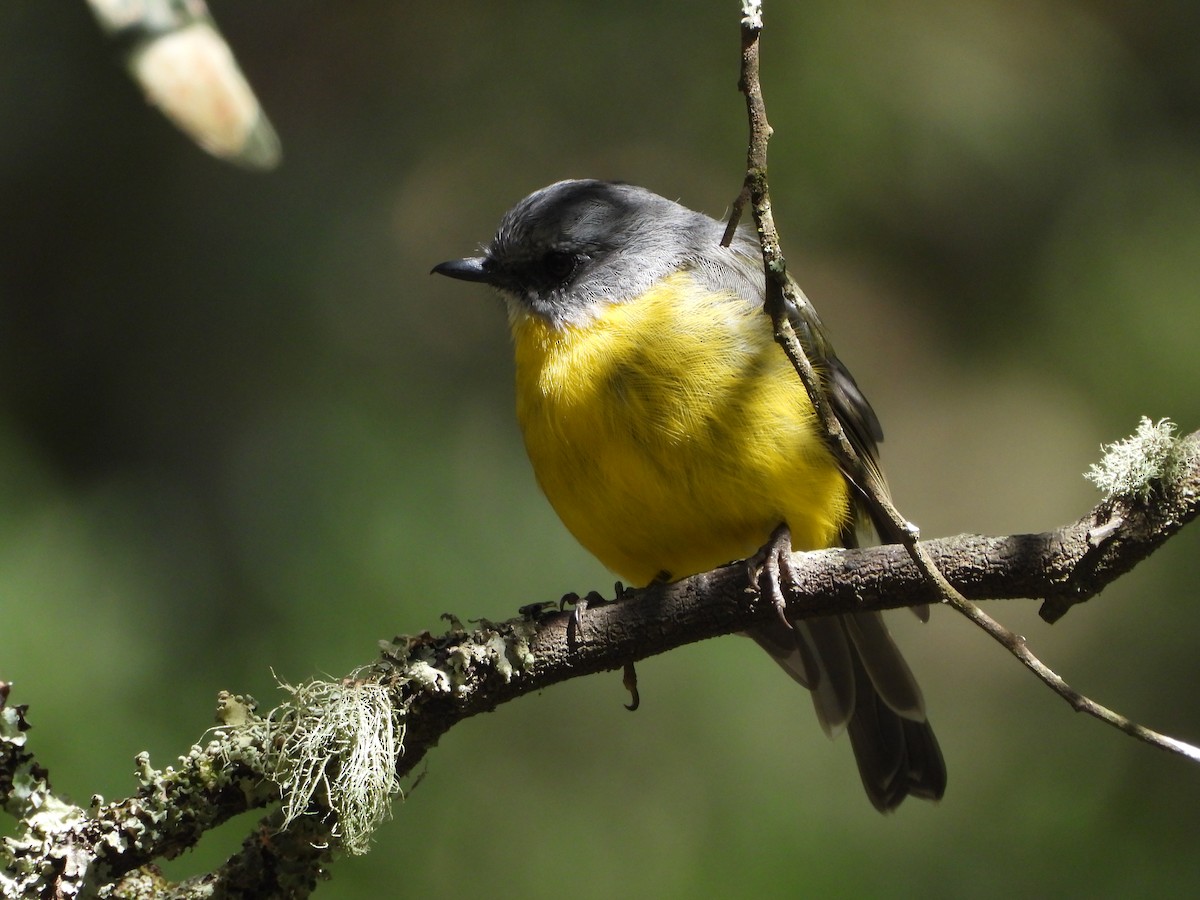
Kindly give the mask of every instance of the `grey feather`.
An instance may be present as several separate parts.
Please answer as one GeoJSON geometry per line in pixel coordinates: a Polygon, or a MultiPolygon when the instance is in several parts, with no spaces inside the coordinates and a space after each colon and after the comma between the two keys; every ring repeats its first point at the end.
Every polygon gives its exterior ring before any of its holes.
{"type": "MultiPolygon", "coordinates": [[[[608,306],[634,300],[666,275],[684,269],[716,292],[736,295],[755,308],[762,306],[765,282],[757,237],[743,227],[728,248],[720,246],[725,224],[641,188],[613,182],[580,180],[558,182],[531,194],[507,212],[483,256],[443,263],[433,270],[451,277],[491,284],[501,292],[513,313],[534,312],[556,326],[588,324],[608,306]]],[[[920,689],[877,613],[802,620],[790,629],[780,622],[765,623],[749,632],[794,679],[811,690],[819,721],[831,736],[847,730],[870,801],[881,811],[894,810],[908,795],[937,800],[945,790],[946,774],[940,748],[926,719],[920,689]]],[[[883,437],[878,418],[844,363],[835,355],[820,319],[807,300],[788,314],[821,382],[820,386],[860,458],[860,468],[843,467],[862,520],[869,517],[884,540],[900,540],[893,526],[857,492],[867,473],[878,474],[878,445],[883,437]]],[[[840,537],[846,547],[858,545],[853,522],[840,537]]]]}

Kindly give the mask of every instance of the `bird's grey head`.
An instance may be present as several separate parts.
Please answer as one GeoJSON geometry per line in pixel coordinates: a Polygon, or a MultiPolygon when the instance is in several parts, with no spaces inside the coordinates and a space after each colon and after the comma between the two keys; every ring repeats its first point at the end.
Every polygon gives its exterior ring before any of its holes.
{"type": "Polygon", "coordinates": [[[511,308],[537,313],[557,325],[586,323],[607,304],[619,303],[641,295],[659,279],[675,270],[693,266],[709,269],[722,267],[714,255],[745,258],[745,237],[739,239],[733,251],[719,247],[723,224],[645,189],[627,184],[594,180],[559,181],[528,196],[506,213],[493,240],[484,249],[483,256],[450,261],[436,266],[432,271],[452,277],[491,284],[501,291],[511,308]]]}

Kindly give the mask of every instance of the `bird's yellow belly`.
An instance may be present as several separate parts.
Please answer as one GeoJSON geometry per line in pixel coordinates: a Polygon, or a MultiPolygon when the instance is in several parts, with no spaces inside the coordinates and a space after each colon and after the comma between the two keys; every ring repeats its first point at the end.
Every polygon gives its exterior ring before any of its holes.
{"type": "Polygon", "coordinates": [[[661,577],[680,578],[754,553],[780,523],[788,523],[796,549],[813,549],[834,544],[850,510],[847,486],[823,442],[804,389],[781,350],[773,343],[768,318],[736,297],[713,301],[683,273],[667,278],[636,302],[613,305],[589,325],[555,328],[537,316],[524,314],[512,320],[517,366],[517,412],[536,477],[558,515],[581,544],[618,575],[636,585],[661,577]]]}

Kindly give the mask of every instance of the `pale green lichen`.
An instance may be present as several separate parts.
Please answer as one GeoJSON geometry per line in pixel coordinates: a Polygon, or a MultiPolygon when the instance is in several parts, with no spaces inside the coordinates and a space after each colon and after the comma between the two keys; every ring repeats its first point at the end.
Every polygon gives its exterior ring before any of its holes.
{"type": "Polygon", "coordinates": [[[537,632],[536,622],[521,622],[513,624],[511,636],[508,643],[508,649],[520,670],[525,671],[532,669],[535,658],[529,643],[537,632]]]}
{"type": "Polygon", "coordinates": [[[294,698],[268,715],[275,760],[270,773],[282,792],[284,807],[284,827],[311,810],[314,801],[333,813],[332,835],[347,852],[360,855],[368,851],[372,833],[390,814],[391,797],[400,792],[395,761],[402,748],[404,727],[400,714],[393,710],[388,689],[378,683],[347,680],[339,682],[313,681],[299,686],[281,685],[294,698]]]}
{"type": "Polygon", "coordinates": [[[1169,419],[1163,419],[1155,423],[1147,417],[1142,417],[1135,435],[1101,447],[1104,455],[1100,462],[1092,465],[1085,475],[1110,499],[1119,497],[1144,500],[1159,486],[1172,484],[1180,479],[1196,458],[1196,449],[1193,444],[1175,435],[1176,427],[1169,419]]]}
{"type": "Polygon", "coordinates": [[[494,624],[482,619],[480,629],[467,639],[447,649],[445,656],[453,692],[462,693],[470,687],[472,674],[480,667],[492,667],[505,683],[511,683],[518,674],[531,668],[534,660],[528,642],[534,631],[534,626],[528,626],[527,630],[515,627],[510,623],[494,624]]]}
{"type": "Polygon", "coordinates": [[[78,834],[87,824],[86,814],[81,808],[65,802],[52,793],[45,771],[26,748],[26,733],[29,727],[24,717],[24,707],[7,705],[9,683],[0,681],[0,758],[12,781],[4,799],[4,809],[21,820],[22,833],[0,839],[0,897],[50,896],[48,874],[59,877],[54,896],[66,898],[79,896],[81,882],[91,863],[90,853],[84,842],[59,841],[60,834],[78,834]]]}
{"type": "Polygon", "coordinates": [[[386,686],[357,672],[338,682],[314,681],[297,687],[284,684],[292,699],[264,717],[257,714],[253,698],[223,694],[219,697],[218,724],[206,746],[193,745],[177,768],[155,769],[146,753],[135,757],[135,772],[140,788],[138,796],[109,805],[94,794],[86,810],[62,802],[51,794],[44,775],[24,750],[26,725],[20,708],[7,707],[0,695],[0,754],[10,755],[13,785],[5,799],[8,809],[24,821],[25,833],[0,841],[0,897],[40,895],[48,878],[54,878],[61,896],[70,897],[89,889],[98,898],[128,896],[129,881],[97,885],[96,848],[105,847],[114,858],[128,851],[170,853],[189,845],[210,826],[201,815],[192,823],[193,836],[164,826],[191,797],[215,794],[234,784],[245,793],[247,806],[262,805],[277,788],[283,798],[283,829],[305,815],[314,837],[303,838],[314,846],[327,834],[331,844],[356,855],[368,851],[372,832],[390,815],[392,798],[400,792],[395,762],[403,750],[405,703],[396,706],[398,697],[467,692],[479,676],[490,671],[508,684],[533,667],[532,641],[536,623],[485,623],[474,634],[455,630],[443,637],[399,637],[382,645],[386,686]],[[256,773],[267,773],[272,780],[264,781],[256,773]]]}
{"type": "Polygon", "coordinates": [[[220,691],[218,695],[218,707],[216,716],[219,724],[234,727],[252,724],[259,720],[256,713],[258,703],[251,695],[234,695],[227,691],[220,691]]]}
{"type": "Polygon", "coordinates": [[[430,694],[465,692],[477,667],[490,666],[507,683],[532,666],[533,657],[529,644],[535,626],[522,630],[487,623],[473,635],[460,631],[461,624],[453,620],[452,643],[440,638],[399,636],[380,645],[392,670],[386,687],[371,679],[359,679],[358,672],[338,682],[314,681],[298,686],[281,684],[293,698],[266,716],[270,734],[263,745],[272,748],[267,770],[283,795],[284,829],[302,815],[329,813],[333,836],[340,847],[355,855],[367,852],[373,830],[390,816],[391,798],[400,793],[395,759],[402,751],[405,709],[392,707],[404,684],[430,694]]]}
{"type": "Polygon", "coordinates": [[[515,670],[508,653],[508,642],[498,633],[493,632],[484,646],[485,651],[491,654],[495,660],[496,670],[505,683],[510,683],[514,676],[515,670]]]}
{"type": "Polygon", "coordinates": [[[433,692],[446,692],[451,690],[451,678],[446,672],[423,660],[413,660],[406,668],[406,672],[410,679],[426,690],[433,692]]]}
{"type": "Polygon", "coordinates": [[[446,662],[449,668],[449,679],[453,691],[457,694],[461,694],[464,689],[473,658],[472,647],[467,643],[460,643],[448,649],[446,656],[446,662]]]}

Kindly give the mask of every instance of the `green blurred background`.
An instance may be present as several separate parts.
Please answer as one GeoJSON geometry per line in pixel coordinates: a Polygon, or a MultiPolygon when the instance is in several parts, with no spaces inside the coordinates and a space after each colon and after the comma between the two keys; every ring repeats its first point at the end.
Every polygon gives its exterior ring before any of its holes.
{"type": "MultiPolygon", "coordinates": [[[[508,617],[520,604],[611,585],[612,578],[575,545],[536,491],[512,416],[511,364],[502,308],[482,290],[426,275],[434,262],[472,252],[517,198],[563,176],[620,177],[720,216],[739,189],[746,125],[736,81],[738,3],[271,3],[210,4],[284,140],[283,168],[253,176],[205,157],[144,104],[81,3],[8,0],[0,10],[0,619],[5,636],[0,673],[31,708],[33,748],[74,800],[130,793],[133,754],[146,748],[161,767],[202,736],[221,688],[278,701],[273,677],[338,676],[375,656],[377,638],[444,627],[437,615],[508,617]]],[[[901,509],[928,535],[1045,530],[1076,518],[1097,499],[1080,473],[1144,414],[1200,427],[1200,306],[1200,5],[1190,2],[777,2],[768,3],[764,63],[776,208],[790,262],[886,424],[885,462],[901,509]]],[[[891,896],[952,897],[1180,895],[1199,880],[1200,771],[1073,713],[964,620],[939,611],[927,627],[895,615],[895,628],[921,678],[951,772],[946,800],[879,817],[864,799],[846,742],[825,740],[808,703],[750,643],[729,637],[640,664],[643,710],[628,715],[618,675],[579,680],[457,727],[428,758],[427,776],[379,834],[371,856],[340,860],[321,896],[891,896]]],[[[1102,597],[1048,628],[1028,602],[991,606],[1077,688],[1153,727],[1197,742],[1199,530],[1191,529],[1102,597]]],[[[177,875],[205,869],[235,845],[251,820],[232,823],[170,869],[177,875]]]]}

